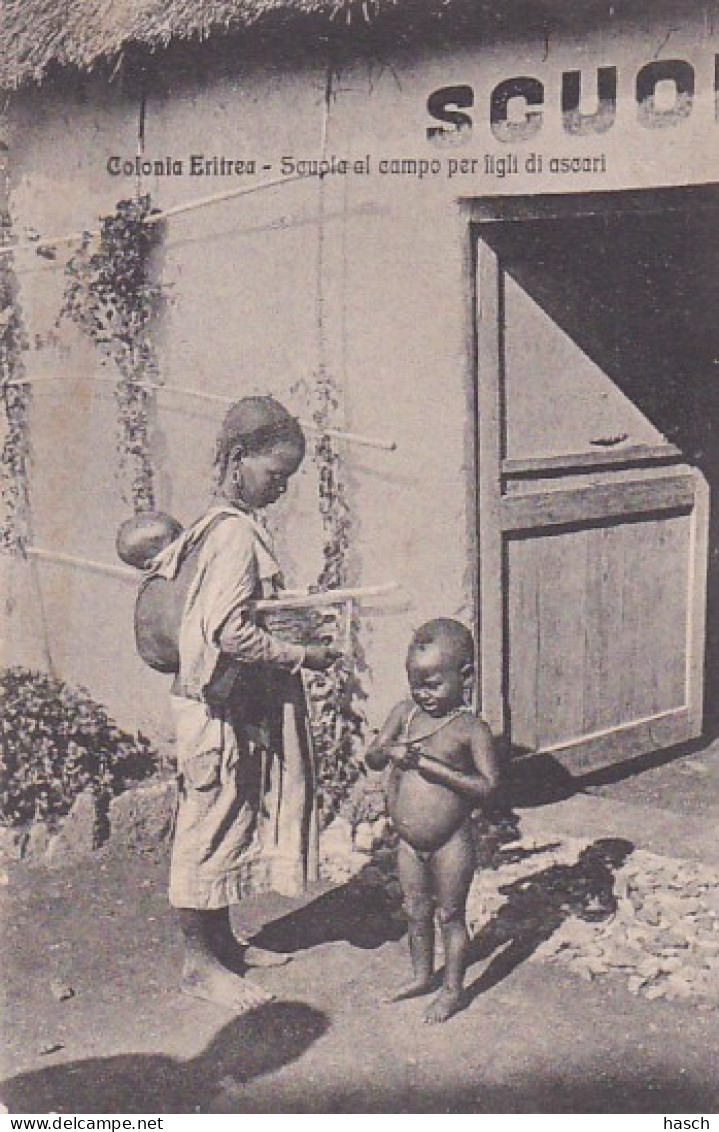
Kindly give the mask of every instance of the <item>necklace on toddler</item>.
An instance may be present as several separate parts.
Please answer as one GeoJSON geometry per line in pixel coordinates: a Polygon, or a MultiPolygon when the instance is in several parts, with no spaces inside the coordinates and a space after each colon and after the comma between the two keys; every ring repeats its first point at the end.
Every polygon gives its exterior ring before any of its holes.
{"type": "Polygon", "coordinates": [[[421,743],[437,734],[457,718],[463,714],[472,714],[471,708],[465,707],[455,709],[446,716],[438,726],[425,733],[410,739],[408,735],[409,728],[419,709],[416,705],[408,716],[404,726],[405,738],[400,740],[396,740],[390,745],[397,746],[410,746],[421,743]]]}

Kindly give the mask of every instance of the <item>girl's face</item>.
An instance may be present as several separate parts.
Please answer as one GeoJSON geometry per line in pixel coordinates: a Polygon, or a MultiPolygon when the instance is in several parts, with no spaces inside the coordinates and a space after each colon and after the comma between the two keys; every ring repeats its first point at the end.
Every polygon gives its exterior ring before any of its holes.
{"type": "Polygon", "coordinates": [[[295,474],[302,462],[304,455],[304,447],[293,441],[281,441],[272,447],[255,454],[239,454],[236,465],[238,472],[234,495],[252,509],[261,509],[275,502],[286,492],[289,479],[295,474]]]}

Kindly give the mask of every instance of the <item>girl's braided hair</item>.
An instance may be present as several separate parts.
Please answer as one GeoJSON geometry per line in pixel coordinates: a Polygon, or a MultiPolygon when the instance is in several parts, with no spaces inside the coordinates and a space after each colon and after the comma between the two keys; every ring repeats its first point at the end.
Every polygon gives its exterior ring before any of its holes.
{"type": "Polygon", "coordinates": [[[299,421],[282,405],[271,396],[254,396],[243,398],[231,406],[226,415],[217,438],[214,464],[217,482],[221,484],[225,479],[232,450],[240,446],[244,455],[257,455],[284,443],[295,444],[304,454],[305,446],[305,437],[299,421]]]}

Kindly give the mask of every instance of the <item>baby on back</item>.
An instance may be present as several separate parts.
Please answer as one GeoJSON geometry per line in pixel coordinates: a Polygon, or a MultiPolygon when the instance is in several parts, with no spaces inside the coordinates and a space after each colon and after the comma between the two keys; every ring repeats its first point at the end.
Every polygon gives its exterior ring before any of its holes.
{"type": "Polygon", "coordinates": [[[140,570],[147,570],[158,553],[176,539],[183,531],[182,525],[169,514],[159,511],[151,511],[134,516],[121,524],[116,537],[116,551],[121,560],[126,564],[140,570]]]}

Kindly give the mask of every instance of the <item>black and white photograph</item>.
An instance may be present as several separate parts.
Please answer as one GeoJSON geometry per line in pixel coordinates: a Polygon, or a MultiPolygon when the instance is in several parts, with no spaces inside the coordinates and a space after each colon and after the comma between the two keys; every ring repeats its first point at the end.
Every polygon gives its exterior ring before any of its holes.
{"type": "Polygon", "coordinates": [[[49,1117],[33,1127],[131,1128],[170,1129],[175,1115],[322,1114],[632,1115],[648,1129],[711,1129],[719,1109],[719,4],[687,0],[2,0],[0,26],[0,1114],[49,1117]]]}

